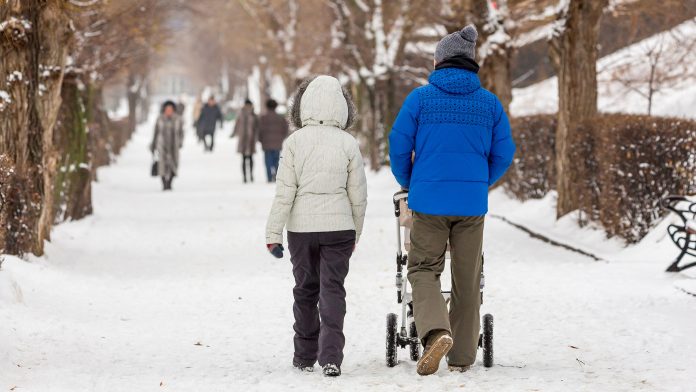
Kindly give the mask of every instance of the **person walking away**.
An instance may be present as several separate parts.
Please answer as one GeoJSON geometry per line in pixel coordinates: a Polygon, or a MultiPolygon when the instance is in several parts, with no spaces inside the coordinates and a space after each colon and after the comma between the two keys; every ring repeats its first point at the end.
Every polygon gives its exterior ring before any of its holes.
{"type": "Polygon", "coordinates": [[[355,121],[355,108],[349,95],[335,77],[319,76],[303,83],[296,92],[291,111],[291,120],[298,130],[288,137],[283,145],[278,173],[276,194],[266,227],[266,240],[269,251],[280,259],[283,255],[283,229],[287,225],[287,238],[295,281],[293,310],[295,322],[293,366],[302,371],[312,371],[317,359],[325,376],[340,376],[345,338],[343,331],[346,309],[344,281],[349,269],[349,261],[362,232],[367,201],[366,176],[362,157],[357,140],[346,131],[355,121]]]}
{"type": "Polygon", "coordinates": [[[223,125],[223,118],[222,113],[213,96],[210,96],[206,105],[204,105],[198,118],[196,124],[197,129],[199,134],[203,140],[206,151],[212,152],[214,148],[214,143],[215,133],[218,121],[221,129],[223,125]]]}
{"type": "Polygon", "coordinates": [[[183,119],[184,112],[186,107],[185,102],[185,96],[182,94],[179,98],[179,99],[176,105],[176,111],[177,115],[181,117],[183,119]]]}
{"type": "Polygon", "coordinates": [[[179,158],[179,150],[181,149],[183,141],[183,124],[181,119],[176,113],[176,104],[171,101],[167,101],[163,106],[162,112],[157,120],[154,133],[153,139],[150,146],[150,150],[153,154],[157,153],[158,159],[158,174],[162,178],[163,190],[167,191],[172,189],[172,184],[173,178],[178,174],[179,158]]]}
{"type": "Polygon", "coordinates": [[[474,59],[477,31],[472,24],[462,30],[446,36],[438,43],[435,54],[435,69],[430,76],[428,85],[418,88],[409,94],[395,122],[389,138],[392,171],[399,184],[409,192],[409,205],[414,214],[408,265],[408,278],[411,283],[416,327],[425,349],[417,365],[417,371],[421,376],[436,373],[442,357],[446,356],[450,371],[466,371],[475,361],[479,335],[480,282],[484,220],[488,205],[488,190],[504,173],[512,162],[515,149],[508,119],[500,102],[495,95],[481,87],[477,74],[479,67],[474,59]],[[452,290],[449,310],[441,293],[440,276],[444,269],[444,256],[449,242],[451,254],[452,290]]]}
{"type": "Polygon", "coordinates": [[[249,181],[254,182],[253,170],[254,166],[253,156],[256,152],[256,143],[258,139],[258,120],[254,111],[253,104],[250,100],[246,100],[244,105],[236,120],[233,136],[238,137],[238,153],[242,155],[242,168],[244,183],[249,181]]]}
{"type": "Polygon", "coordinates": [[[199,143],[203,143],[203,136],[198,126],[198,120],[203,106],[202,101],[200,96],[197,96],[193,107],[193,120],[194,118],[193,126],[196,133],[197,139],[199,143]]]}
{"type": "Polygon", "coordinates": [[[289,126],[287,120],[276,112],[278,104],[275,100],[269,99],[266,104],[268,110],[266,114],[260,116],[258,123],[259,137],[264,154],[268,182],[275,182],[280,156],[280,152],[283,142],[288,135],[289,131],[289,126]]]}

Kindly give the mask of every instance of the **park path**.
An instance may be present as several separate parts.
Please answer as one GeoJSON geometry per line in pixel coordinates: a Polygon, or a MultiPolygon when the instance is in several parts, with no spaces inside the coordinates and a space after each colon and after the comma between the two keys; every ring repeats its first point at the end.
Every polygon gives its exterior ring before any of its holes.
{"type": "Polygon", "coordinates": [[[662,274],[660,263],[599,262],[540,242],[498,220],[488,219],[486,230],[487,282],[485,310],[496,315],[496,367],[487,370],[478,365],[466,374],[439,373],[427,378],[418,377],[404,350],[398,367],[389,369],[384,364],[385,313],[398,310],[394,287],[394,221],[390,198],[396,186],[387,172],[369,175],[369,201],[365,233],[352,262],[347,284],[348,302],[344,375],[335,381],[316,374],[299,374],[292,369],[292,280],[290,261],[272,259],[264,248],[264,228],[274,189],[263,181],[263,158],[257,154],[256,184],[241,184],[240,160],[227,130],[219,135],[216,152],[207,155],[188,129],[179,176],[171,193],[161,193],[159,181],[148,176],[150,161],[148,150],[152,124],[143,125],[114,165],[100,170],[94,189],[95,216],[56,227],[45,258],[22,261],[7,257],[0,273],[0,282],[12,282],[12,295],[0,296],[0,391],[150,391],[180,391],[317,390],[443,391],[465,386],[467,390],[526,391],[692,390],[696,372],[696,301],[673,288],[671,277],[662,274]]]}

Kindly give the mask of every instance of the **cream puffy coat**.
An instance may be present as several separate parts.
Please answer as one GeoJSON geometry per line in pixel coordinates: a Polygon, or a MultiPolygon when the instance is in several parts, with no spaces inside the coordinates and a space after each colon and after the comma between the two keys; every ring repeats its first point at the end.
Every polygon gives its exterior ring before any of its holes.
{"type": "Polygon", "coordinates": [[[287,138],[283,145],[278,173],[276,194],[266,228],[266,240],[268,244],[283,243],[283,229],[287,224],[287,230],[293,232],[318,232],[356,230],[356,242],[362,231],[367,201],[365,169],[359,146],[355,138],[344,130],[348,122],[349,107],[338,80],[328,76],[319,76],[309,84],[300,99],[300,112],[302,127],[287,138]]]}

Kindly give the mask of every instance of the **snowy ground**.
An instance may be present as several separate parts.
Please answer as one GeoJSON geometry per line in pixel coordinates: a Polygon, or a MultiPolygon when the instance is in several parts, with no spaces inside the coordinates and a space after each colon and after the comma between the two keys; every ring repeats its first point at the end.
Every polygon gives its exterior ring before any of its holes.
{"type": "MultiPolygon", "coordinates": [[[[696,117],[696,50],[689,50],[696,36],[696,18],[686,21],[670,30],[654,35],[602,58],[597,62],[598,76],[598,109],[602,112],[618,112],[638,114],[647,114],[648,101],[644,96],[626,87],[616,79],[631,79],[643,81],[635,86],[644,93],[648,92],[646,75],[650,74],[647,55],[650,51],[659,50],[662,55],[656,71],[664,80],[675,80],[656,85],[662,89],[654,95],[652,115],[692,118],[696,117]]],[[[520,116],[542,113],[555,113],[558,109],[558,81],[556,76],[527,87],[513,90],[513,100],[510,107],[511,115],[520,116]]]]}
{"type": "MultiPolygon", "coordinates": [[[[189,130],[183,152],[181,172],[172,193],[161,193],[159,181],[148,176],[150,126],[142,127],[114,166],[101,170],[94,190],[95,216],[56,227],[46,257],[25,262],[6,257],[0,276],[0,391],[247,391],[312,390],[445,391],[460,387],[486,391],[598,391],[631,390],[692,391],[696,374],[696,299],[674,288],[674,280],[684,279],[661,272],[673,254],[599,262],[540,242],[498,220],[489,218],[486,229],[487,285],[485,310],[496,315],[496,367],[487,370],[480,366],[463,375],[442,371],[428,378],[416,376],[414,364],[407,360],[390,369],[384,365],[385,313],[398,310],[393,286],[394,226],[390,197],[396,187],[387,172],[369,175],[370,195],[365,233],[352,262],[347,284],[348,306],[344,376],[327,380],[319,374],[299,374],[292,369],[292,281],[290,261],[272,259],[264,248],[264,227],[274,188],[262,182],[243,186],[234,142],[221,133],[215,154],[204,154],[189,130]]],[[[510,215],[518,206],[496,194],[492,211],[510,215]]],[[[262,180],[262,162],[258,155],[256,178],[262,180]]]]}

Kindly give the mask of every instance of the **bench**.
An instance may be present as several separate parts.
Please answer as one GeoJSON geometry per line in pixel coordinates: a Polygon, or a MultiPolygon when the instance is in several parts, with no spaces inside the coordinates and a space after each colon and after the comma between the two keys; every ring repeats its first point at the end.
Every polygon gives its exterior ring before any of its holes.
{"type": "Polygon", "coordinates": [[[696,266],[696,261],[685,264],[681,264],[682,260],[687,256],[696,258],[696,201],[683,196],[672,195],[664,198],[661,202],[662,207],[678,216],[681,222],[670,224],[667,229],[669,235],[671,239],[680,250],[680,252],[675,261],[667,268],[666,272],[679,272],[692,267],[696,266]]]}

